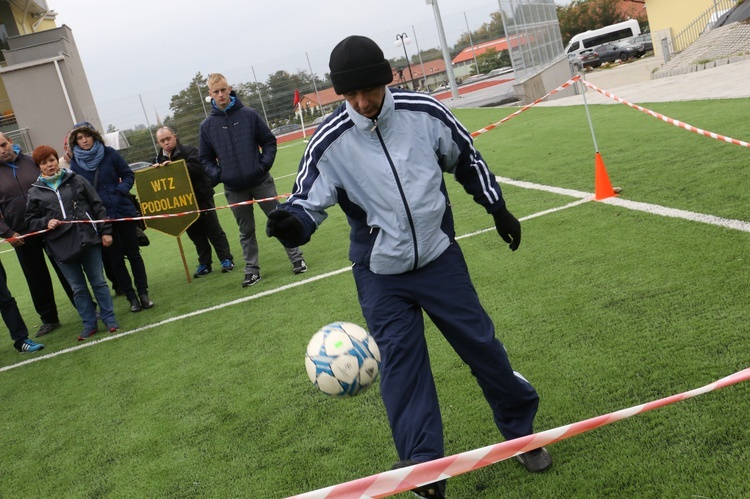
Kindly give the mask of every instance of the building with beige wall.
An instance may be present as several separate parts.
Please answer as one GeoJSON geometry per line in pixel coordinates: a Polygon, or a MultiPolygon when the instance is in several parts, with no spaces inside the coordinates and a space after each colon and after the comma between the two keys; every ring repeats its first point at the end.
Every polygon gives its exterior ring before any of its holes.
{"type": "Polygon", "coordinates": [[[89,121],[101,130],[101,124],[80,56],[71,29],[65,25],[58,27],[55,22],[56,13],[49,9],[45,0],[0,0],[0,103],[0,130],[22,146],[27,153],[39,144],[48,144],[61,151],[63,139],[74,123],[80,121],[89,121]]]}
{"type": "MultiPolygon", "coordinates": [[[[736,0],[645,0],[646,10],[654,47],[655,57],[664,58],[662,40],[666,38],[670,44],[674,38],[703,15],[710,11],[717,10],[721,11],[736,4],[736,0]]],[[[696,30],[696,39],[698,34],[703,28],[696,30]]]]}

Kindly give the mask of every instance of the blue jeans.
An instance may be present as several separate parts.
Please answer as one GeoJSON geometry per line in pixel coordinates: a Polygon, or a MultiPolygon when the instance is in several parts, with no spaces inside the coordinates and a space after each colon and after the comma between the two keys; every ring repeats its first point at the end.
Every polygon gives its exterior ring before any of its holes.
{"type": "Polygon", "coordinates": [[[96,245],[86,249],[72,262],[59,264],[61,270],[73,290],[75,306],[86,330],[92,330],[97,328],[96,310],[87,284],[90,283],[100,310],[100,317],[107,327],[117,324],[113,309],[113,304],[109,289],[104,277],[101,245],[96,245]]]}

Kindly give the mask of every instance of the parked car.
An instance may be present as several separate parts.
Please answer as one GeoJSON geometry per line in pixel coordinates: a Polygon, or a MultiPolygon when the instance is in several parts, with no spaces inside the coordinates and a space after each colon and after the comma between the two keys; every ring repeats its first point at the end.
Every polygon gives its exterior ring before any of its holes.
{"type": "Polygon", "coordinates": [[[292,123],[290,124],[282,125],[271,130],[273,134],[277,136],[292,132],[294,131],[301,130],[301,125],[296,123],[292,123]]]}
{"type": "Polygon", "coordinates": [[[476,75],[470,76],[466,78],[463,82],[464,84],[473,83],[477,81],[482,80],[486,78],[486,75],[482,74],[478,74],[476,75]]]}
{"type": "Polygon", "coordinates": [[[575,71],[580,71],[588,67],[597,67],[601,64],[599,61],[599,57],[598,53],[593,50],[589,49],[570,56],[569,60],[575,71]]]}
{"type": "Polygon", "coordinates": [[[653,47],[652,38],[650,33],[643,33],[639,35],[628,40],[627,41],[629,44],[643,47],[642,55],[648,52],[653,52],[653,47]]]}
{"type": "Polygon", "coordinates": [[[514,70],[511,66],[505,66],[507,67],[503,67],[494,69],[487,73],[487,77],[492,77],[510,73],[514,70]]]}
{"type": "Polygon", "coordinates": [[[625,42],[611,42],[594,47],[592,50],[598,54],[598,62],[592,66],[597,67],[606,62],[613,62],[618,60],[624,62],[632,58],[637,57],[640,51],[640,47],[631,45],[625,42]]]}
{"type": "Polygon", "coordinates": [[[130,163],[129,165],[132,171],[135,171],[147,168],[152,166],[152,163],[142,161],[138,162],[130,163]]]}
{"type": "Polygon", "coordinates": [[[326,115],[320,116],[316,118],[312,121],[311,125],[318,125],[322,123],[331,113],[327,113],[326,115]]]}

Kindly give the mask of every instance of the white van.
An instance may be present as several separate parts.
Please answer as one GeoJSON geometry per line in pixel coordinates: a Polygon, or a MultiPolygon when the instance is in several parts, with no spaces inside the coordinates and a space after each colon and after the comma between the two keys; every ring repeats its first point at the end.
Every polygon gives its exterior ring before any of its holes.
{"type": "Polygon", "coordinates": [[[629,39],[642,33],[637,20],[632,19],[594,30],[590,30],[573,36],[565,49],[565,53],[571,58],[581,52],[606,43],[629,39]]]}

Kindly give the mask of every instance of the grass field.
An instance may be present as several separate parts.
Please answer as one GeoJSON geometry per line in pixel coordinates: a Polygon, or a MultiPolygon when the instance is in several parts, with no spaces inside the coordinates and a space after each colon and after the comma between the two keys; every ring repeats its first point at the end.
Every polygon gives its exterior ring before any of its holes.
{"type": "MultiPolygon", "coordinates": [[[[259,235],[263,282],[243,290],[237,227],[229,210],[219,210],[239,269],[187,282],[175,239],[150,230],[152,245],[143,249],[155,308],[132,315],[124,298],[114,299],[123,334],[79,345],[75,340],[82,324],[71,305],[57,298],[63,327],[43,339],[47,348],[38,354],[19,356],[8,339],[0,353],[0,497],[285,497],[388,470],[397,459],[377,386],[352,400],[329,399],[315,390],[307,378],[303,361],[306,342],[321,325],[339,320],[364,324],[347,260],[348,225],[337,206],[304,250],[309,272],[296,277],[278,242],[259,235]]],[[[542,397],[536,431],[558,427],[702,386],[750,366],[750,232],[636,210],[631,205],[589,202],[530,218],[576,201],[568,195],[504,184],[509,209],[524,222],[521,248],[512,254],[492,229],[492,219],[449,178],[457,230],[478,291],[516,368],[534,384],[542,397]]],[[[550,445],[555,464],[549,472],[532,476],[513,461],[502,462],[448,480],[448,493],[451,498],[664,497],[748,497],[750,384],[740,383],[550,445]]],[[[623,188],[617,201],[633,201],[750,223],[750,151],[673,127],[625,106],[591,106],[597,141],[613,185],[623,188]]],[[[476,145],[497,175],[545,186],[593,192],[594,150],[583,107],[532,109],[476,139],[476,145]]],[[[426,333],[442,406],[447,453],[455,454],[502,441],[470,372],[429,321],[426,333]]],[[[735,139],[750,139],[749,102],[737,100],[641,104],[665,115],[735,139]]],[[[39,325],[15,256],[2,244],[0,257],[9,275],[9,284],[33,333],[39,325]]],[[[273,170],[280,193],[289,192],[304,144],[297,142],[282,146],[273,170]]],[[[472,131],[497,122],[513,109],[456,110],[457,117],[472,131]]],[[[182,238],[191,273],[197,263],[192,243],[182,238]]]]}

